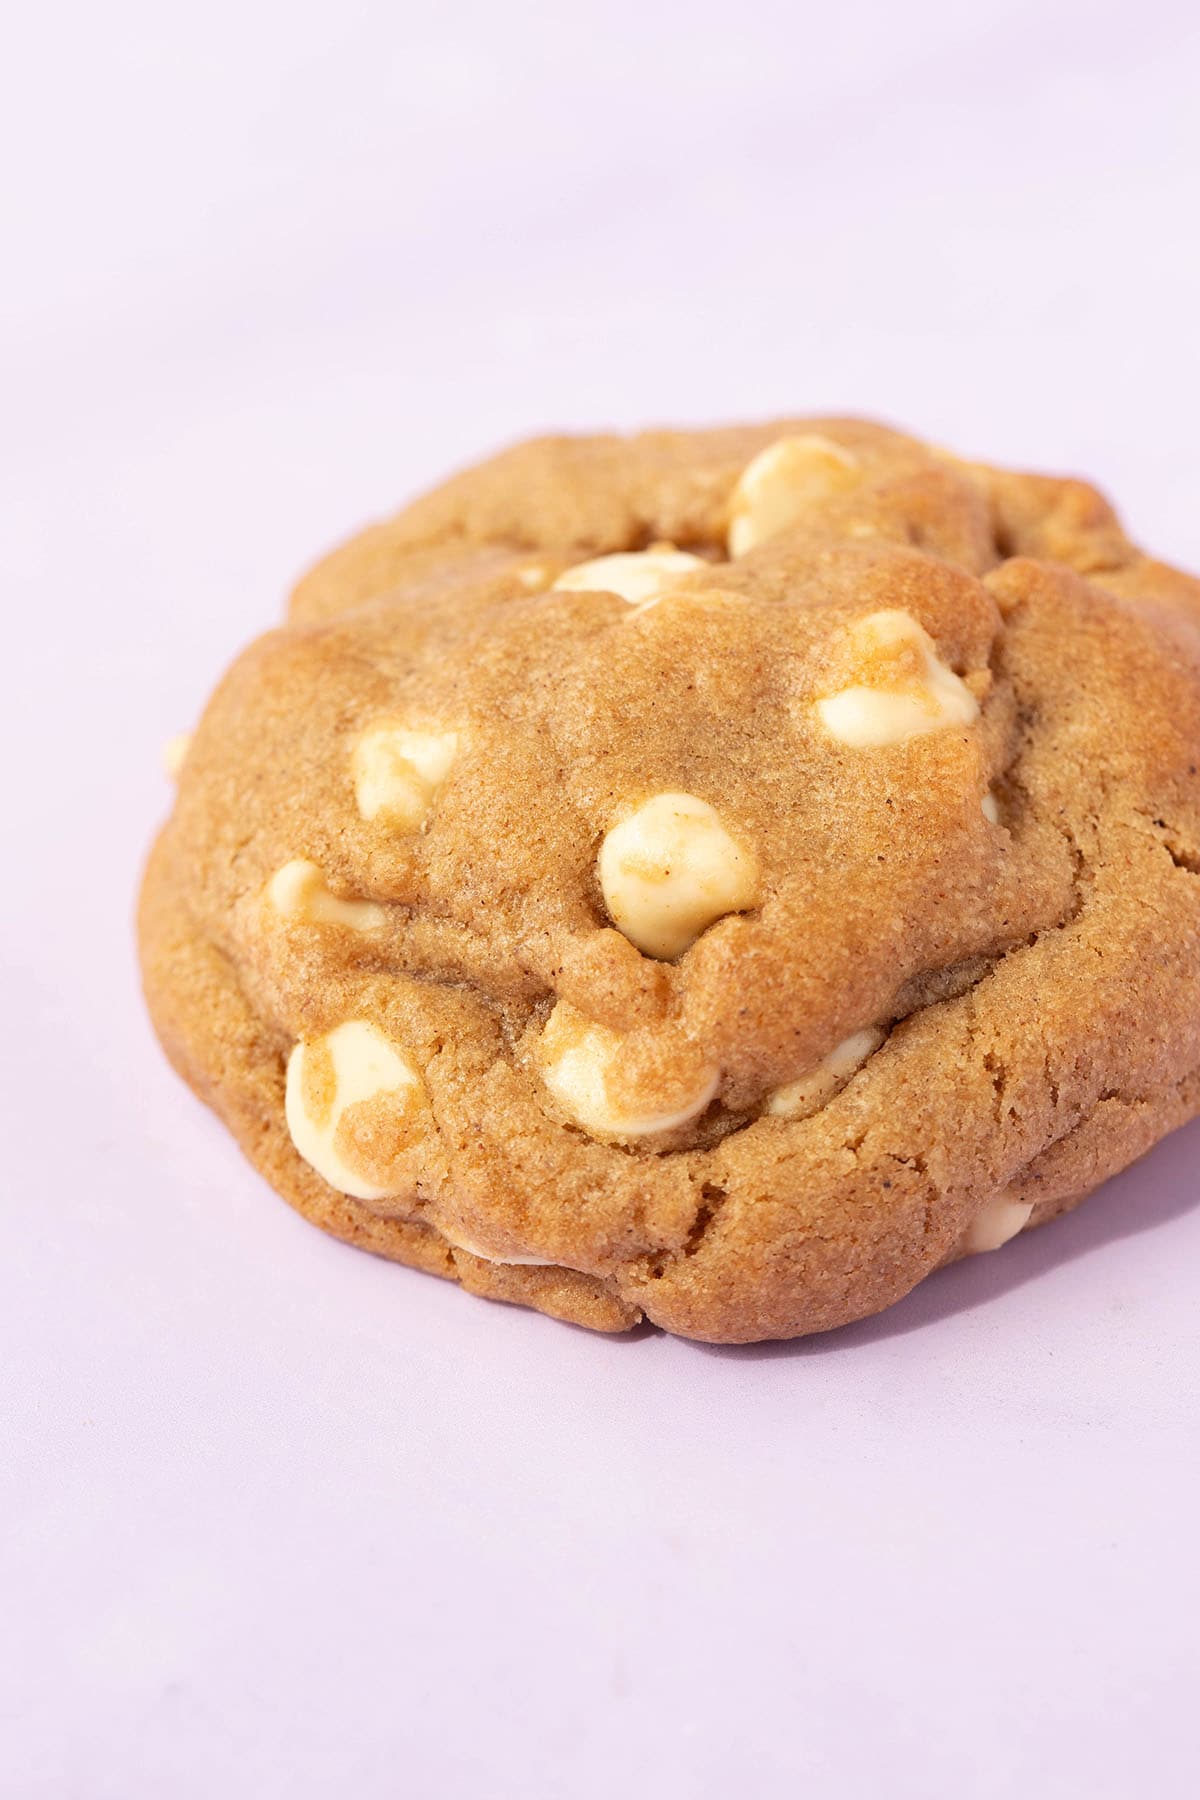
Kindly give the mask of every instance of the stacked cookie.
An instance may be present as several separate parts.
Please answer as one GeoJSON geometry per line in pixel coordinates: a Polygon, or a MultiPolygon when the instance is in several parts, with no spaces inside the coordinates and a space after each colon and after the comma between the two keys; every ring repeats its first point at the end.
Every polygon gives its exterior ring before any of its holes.
{"type": "Polygon", "coordinates": [[[969,464],[878,425],[824,418],[709,432],[535,441],[458,477],[327,558],[295,589],[287,625],[248,649],[222,682],[182,760],[176,806],[150,858],[140,910],[146,993],[166,1051],[279,1191],[326,1230],[481,1292],[610,1331],[647,1319],[685,1335],[733,1342],[822,1330],[885,1307],[939,1265],[1062,1213],[1200,1105],[1200,584],[1139,554],[1091,487],[969,464]]]}

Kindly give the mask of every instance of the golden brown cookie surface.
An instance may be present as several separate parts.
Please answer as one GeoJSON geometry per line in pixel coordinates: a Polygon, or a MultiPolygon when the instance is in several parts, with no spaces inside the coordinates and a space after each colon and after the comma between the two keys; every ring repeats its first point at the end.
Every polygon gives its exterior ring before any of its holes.
{"type": "Polygon", "coordinates": [[[989,1249],[1070,1205],[1200,1105],[1200,585],[1138,556],[1102,499],[1083,484],[994,472],[857,420],[791,420],[765,428],[531,442],[466,473],[327,558],[295,591],[289,625],[249,648],[219,687],[183,760],[176,808],[152,855],[140,915],[147,996],[171,1058],[286,1198],[337,1234],[488,1293],[608,1330],[647,1318],[688,1335],[732,1341],[821,1330],[886,1306],[953,1254],[989,1249]]]}

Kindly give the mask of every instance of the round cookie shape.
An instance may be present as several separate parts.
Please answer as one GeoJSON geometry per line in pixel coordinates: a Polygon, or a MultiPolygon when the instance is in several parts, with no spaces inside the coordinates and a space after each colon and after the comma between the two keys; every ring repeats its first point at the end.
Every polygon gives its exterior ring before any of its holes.
{"type": "Polygon", "coordinates": [[[784,419],[768,426],[530,442],[464,473],[331,555],[298,586],[287,626],[248,649],[227,675],[174,768],[179,789],[142,887],[140,937],[147,999],[168,1054],[283,1196],[336,1235],[490,1295],[610,1331],[644,1319],[689,1336],[736,1342],[827,1329],[887,1306],[948,1260],[993,1249],[1063,1211],[1200,1107],[1200,586],[1132,547],[1108,505],[1083,483],[999,472],[856,419],[784,419]]]}

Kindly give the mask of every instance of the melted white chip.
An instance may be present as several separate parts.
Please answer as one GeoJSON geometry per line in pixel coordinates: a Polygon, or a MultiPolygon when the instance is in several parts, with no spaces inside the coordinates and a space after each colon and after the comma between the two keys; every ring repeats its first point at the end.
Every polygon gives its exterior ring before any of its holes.
{"type": "Polygon", "coordinates": [[[455,759],[459,745],[458,733],[413,729],[384,721],[371,726],[358,737],[352,752],[352,772],[359,815],[369,821],[377,819],[400,831],[416,831],[427,817],[455,759]]]}
{"type": "Polygon", "coordinates": [[[816,711],[827,732],[841,743],[853,749],[883,748],[951,727],[969,725],[977,719],[980,706],[968,687],[938,656],[934,642],[916,619],[904,611],[890,610],[868,616],[854,629],[854,641],[864,663],[864,680],[816,702],[816,711]]]}
{"type": "Polygon", "coordinates": [[[461,1231],[451,1229],[443,1224],[439,1224],[438,1229],[441,1235],[452,1247],[461,1250],[483,1262],[499,1266],[554,1267],[543,1259],[527,1255],[514,1254],[500,1255],[484,1248],[461,1231]]]}
{"type": "Polygon", "coordinates": [[[963,1248],[967,1253],[974,1254],[996,1250],[1020,1233],[1029,1220],[1033,1210],[1033,1202],[998,1199],[985,1204],[963,1237],[963,1248]]]}
{"type": "Polygon", "coordinates": [[[558,1001],[544,1029],[538,1053],[545,1084],[571,1118],[594,1136],[629,1139],[670,1131],[700,1114],[713,1098],[719,1083],[718,1071],[710,1071],[689,1094],[663,1094],[660,1104],[641,1112],[621,1111],[612,1101],[609,1090],[610,1077],[619,1067],[625,1052],[623,1035],[587,1020],[565,1001],[558,1001]]]}
{"type": "Polygon", "coordinates": [[[691,794],[659,793],[641,804],[607,834],[600,849],[597,868],[605,903],[615,926],[646,955],[667,960],[680,954],[717,918],[755,905],[759,871],[755,855],[732,838],[712,806],[691,794]]]}
{"type": "Polygon", "coordinates": [[[279,869],[268,884],[268,898],[275,911],[282,917],[308,924],[336,924],[360,931],[380,930],[387,922],[387,909],[372,902],[344,900],[333,895],[327,887],[322,871],[315,863],[302,859],[293,859],[279,869]]]}
{"type": "Polygon", "coordinates": [[[344,1143],[339,1141],[339,1128],[348,1108],[393,1095],[397,1100],[395,1127],[396,1148],[402,1148],[408,1136],[407,1120],[421,1079],[397,1047],[370,1021],[356,1020],[344,1022],[320,1039],[297,1042],[290,1055],[286,1075],[285,1116],[292,1142],[301,1156],[337,1191],[362,1200],[384,1199],[390,1190],[373,1184],[348,1160],[344,1143]]]}
{"type": "Polygon", "coordinates": [[[998,801],[994,793],[989,792],[981,799],[981,810],[984,817],[990,824],[999,825],[1000,821],[1000,810],[998,801]]]}
{"type": "Polygon", "coordinates": [[[597,558],[565,570],[553,584],[554,590],[607,592],[614,594],[632,605],[643,605],[658,598],[687,575],[708,566],[702,558],[676,549],[670,545],[661,545],[642,552],[618,553],[597,558]]]}
{"type": "Polygon", "coordinates": [[[884,1041],[884,1032],[876,1027],[869,1027],[851,1035],[836,1046],[819,1064],[795,1081],[775,1091],[768,1100],[768,1113],[790,1119],[804,1119],[813,1115],[840,1091],[884,1041]]]}
{"type": "Polygon", "coordinates": [[[166,741],[161,752],[163,767],[170,780],[177,780],[185,763],[192,740],[192,733],[177,733],[166,741]]]}
{"type": "Polygon", "coordinates": [[[728,544],[730,556],[738,558],[795,523],[811,506],[853,485],[858,480],[859,459],[842,445],[817,433],[779,439],[753,459],[743,472],[731,496],[728,544]]]}

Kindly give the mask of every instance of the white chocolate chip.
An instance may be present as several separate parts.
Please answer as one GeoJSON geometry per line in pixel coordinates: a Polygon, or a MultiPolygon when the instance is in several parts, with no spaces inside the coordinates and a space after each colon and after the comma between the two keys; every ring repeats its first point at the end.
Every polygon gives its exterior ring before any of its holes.
{"type": "Polygon", "coordinates": [[[649,956],[668,960],[682,953],[716,918],[754,906],[757,897],[758,867],[754,854],[734,841],[711,805],[693,795],[667,792],[650,797],[607,833],[599,852],[598,872],[604,899],[613,923],[635,946],[649,956]]]}
{"type": "Polygon", "coordinates": [[[841,743],[855,749],[881,748],[905,742],[914,737],[973,723],[979,715],[979,704],[963,680],[939,658],[933,641],[914,617],[901,610],[888,610],[865,617],[854,630],[854,643],[866,666],[867,679],[817,701],[816,712],[828,732],[841,743]]]}
{"type": "Polygon", "coordinates": [[[626,1140],[669,1131],[696,1117],[712,1101],[719,1083],[719,1072],[710,1070],[688,1094],[663,1095],[660,1107],[650,1112],[624,1112],[611,1101],[609,1078],[619,1067],[626,1051],[622,1034],[588,1021],[576,1009],[560,999],[543,1030],[539,1053],[544,1083],[570,1117],[594,1136],[626,1140]]]}
{"type": "Polygon", "coordinates": [[[184,732],[174,735],[164,744],[161,754],[163,767],[170,780],[178,780],[189,751],[193,734],[184,732]]]}
{"type": "Polygon", "coordinates": [[[662,544],[642,552],[620,553],[604,556],[567,569],[553,582],[554,590],[613,593],[635,607],[655,601],[687,575],[708,566],[703,558],[678,550],[670,544],[662,544]]]}
{"type": "Polygon", "coordinates": [[[731,496],[728,546],[731,557],[740,557],[796,522],[809,508],[856,484],[859,473],[859,460],[849,449],[818,433],[779,439],[746,466],[731,496]]]}
{"type": "Polygon", "coordinates": [[[795,1081],[775,1091],[769,1098],[767,1109],[771,1114],[793,1120],[808,1118],[818,1111],[841,1090],[884,1041],[884,1032],[876,1027],[868,1027],[843,1040],[819,1064],[795,1081]]]}
{"type": "Polygon", "coordinates": [[[281,867],[271,879],[267,891],[270,904],[281,917],[309,924],[336,924],[360,931],[375,931],[386,925],[388,916],[386,909],[372,902],[344,900],[333,895],[328,888],[321,870],[315,863],[302,859],[294,859],[281,867]]]}
{"type": "Polygon", "coordinates": [[[348,1112],[366,1103],[385,1101],[388,1108],[386,1127],[394,1152],[405,1148],[411,1136],[411,1116],[423,1093],[420,1077],[394,1043],[369,1021],[356,1020],[343,1023],[320,1039],[296,1043],[287,1064],[285,1116],[293,1144],[301,1156],[336,1190],[362,1200],[380,1200],[396,1190],[371,1183],[351,1159],[354,1147],[342,1125],[348,1112]]]}
{"type": "Polygon", "coordinates": [[[994,825],[1000,825],[1000,810],[998,801],[994,793],[990,791],[983,796],[981,803],[981,810],[984,817],[988,822],[994,825]]]}
{"type": "Polygon", "coordinates": [[[413,729],[382,721],[368,728],[357,740],[352,751],[352,768],[358,811],[366,821],[378,819],[399,831],[416,831],[427,817],[456,757],[460,741],[457,733],[413,729]]]}
{"type": "Polygon", "coordinates": [[[556,1267],[543,1259],[526,1255],[501,1255],[484,1248],[466,1234],[439,1223],[438,1229],[442,1237],[454,1248],[461,1250],[483,1262],[501,1266],[556,1267]]]}
{"type": "Polygon", "coordinates": [[[963,1237],[962,1247],[967,1254],[974,1254],[997,1250],[1021,1232],[1031,1216],[1033,1209],[1033,1202],[1007,1200],[1002,1198],[988,1202],[977,1215],[963,1237]]]}

